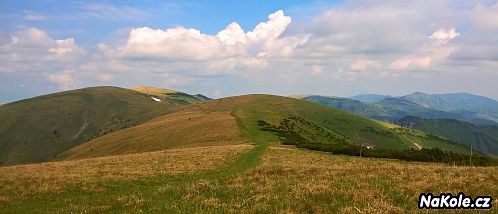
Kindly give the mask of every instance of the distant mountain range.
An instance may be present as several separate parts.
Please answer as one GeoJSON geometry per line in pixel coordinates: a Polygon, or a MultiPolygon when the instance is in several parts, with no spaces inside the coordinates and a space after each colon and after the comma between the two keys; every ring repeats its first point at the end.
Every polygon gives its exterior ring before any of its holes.
{"type": "Polygon", "coordinates": [[[415,116],[428,119],[454,119],[469,122],[478,125],[498,125],[498,101],[485,97],[466,93],[444,94],[428,94],[417,92],[405,96],[395,97],[386,95],[370,94],[360,95],[348,98],[335,97],[312,95],[298,97],[302,99],[334,107],[372,118],[381,120],[394,121],[407,116],[415,116]]]}
{"type": "Polygon", "coordinates": [[[388,121],[403,126],[447,138],[447,139],[468,145],[472,145],[482,151],[491,154],[498,155],[498,102],[490,98],[465,93],[447,94],[435,94],[433,95],[418,92],[398,97],[384,95],[372,94],[360,95],[348,98],[334,97],[313,95],[297,97],[301,99],[333,107],[344,110],[374,119],[388,121]]]}

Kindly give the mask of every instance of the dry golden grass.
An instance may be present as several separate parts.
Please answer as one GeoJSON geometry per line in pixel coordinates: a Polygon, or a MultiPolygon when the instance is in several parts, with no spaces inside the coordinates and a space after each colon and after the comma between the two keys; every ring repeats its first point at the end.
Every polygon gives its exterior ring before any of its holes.
{"type": "Polygon", "coordinates": [[[240,145],[214,146],[172,150],[115,156],[93,158],[78,160],[45,163],[4,167],[0,167],[0,202],[8,200],[9,195],[2,195],[2,194],[15,192],[19,196],[41,192],[56,192],[60,191],[68,184],[96,180],[134,180],[143,177],[147,177],[161,175],[173,175],[173,174],[194,172],[222,167],[230,162],[239,154],[254,147],[245,143],[240,145]]]}
{"type": "MultiPolygon", "coordinates": [[[[310,211],[316,213],[328,213],[332,212],[347,213],[391,213],[418,212],[417,205],[418,197],[421,192],[431,192],[437,194],[445,192],[456,194],[461,191],[473,197],[480,195],[498,196],[498,167],[458,167],[441,164],[435,164],[404,162],[389,160],[330,155],[326,153],[305,151],[279,147],[270,147],[263,157],[261,165],[253,171],[231,178],[229,192],[245,192],[249,189],[251,198],[246,199],[248,205],[239,205],[246,208],[248,212],[270,209],[269,204],[278,203],[282,212],[297,212],[310,211]]],[[[231,210],[238,205],[232,203],[227,209],[231,210]]],[[[495,199],[494,206],[498,205],[495,199]]]]}
{"type": "Polygon", "coordinates": [[[177,91],[166,89],[156,87],[144,86],[136,86],[138,87],[129,88],[132,90],[147,94],[159,96],[165,94],[167,94],[176,93],[177,91]]]}
{"type": "Polygon", "coordinates": [[[236,124],[235,118],[231,116],[229,112],[206,113],[198,109],[180,111],[157,118],[145,124],[119,131],[103,136],[80,145],[69,150],[60,155],[58,159],[76,159],[112,155],[136,153],[152,151],[158,151],[167,149],[219,145],[225,145],[244,144],[249,141],[242,139],[236,124]]]}
{"type": "MultiPolygon", "coordinates": [[[[218,167],[231,160],[237,154],[254,147],[247,145],[233,145],[196,148],[60,162],[43,164],[0,168],[0,211],[3,202],[12,213],[25,209],[24,204],[43,207],[38,212],[146,212],[169,213],[173,212],[194,213],[420,213],[428,210],[418,210],[417,205],[418,195],[422,192],[431,192],[437,194],[444,192],[456,193],[461,191],[471,196],[482,195],[490,195],[495,197],[498,193],[497,167],[458,167],[440,164],[405,162],[394,160],[376,159],[334,155],[279,146],[269,147],[264,153],[258,166],[239,171],[227,170],[233,167],[238,167],[243,159],[237,158],[231,166],[215,172],[184,174],[180,176],[158,176],[218,167]],[[38,202],[36,197],[49,197],[57,202],[43,208],[46,201],[38,202]],[[78,185],[74,193],[68,188],[68,183],[78,185]],[[16,207],[16,200],[20,201],[21,205],[16,207]],[[68,199],[59,196],[64,194],[68,199]]],[[[472,210],[445,210],[451,213],[476,212],[472,210]]],[[[497,200],[495,199],[491,213],[496,212],[497,200]]]]}

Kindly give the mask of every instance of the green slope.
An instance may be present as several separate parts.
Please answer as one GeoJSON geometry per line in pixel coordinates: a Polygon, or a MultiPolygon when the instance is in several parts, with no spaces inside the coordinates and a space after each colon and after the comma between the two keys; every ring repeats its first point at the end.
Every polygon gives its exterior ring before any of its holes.
{"type": "MultiPolygon", "coordinates": [[[[465,153],[469,151],[465,146],[439,138],[427,135],[422,132],[405,128],[359,116],[345,111],[306,101],[297,99],[268,95],[243,95],[245,96],[232,97],[208,101],[203,103],[190,106],[180,110],[194,115],[200,112],[207,114],[217,114],[221,112],[229,113],[237,119],[237,123],[246,132],[244,136],[253,141],[278,142],[278,138],[269,132],[262,131],[258,125],[258,121],[263,120],[275,125],[291,118],[296,118],[300,121],[295,130],[299,129],[301,136],[312,141],[320,141],[333,144],[338,142],[359,144],[377,148],[391,149],[430,148],[437,147],[442,149],[465,153]]],[[[128,153],[148,151],[135,146],[141,142],[152,150],[159,148],[172,148],[167,144],[179,142],[170,142],[166,139],[171,135],[173,131],[167,131],[170,126],[166,125],[168,121],[175,120],[168,115],[139,126],[119,131],[107,136],[100,137],[71,149],[67,155],[80,158],[96,156],[90,151],[98,151],[98,156],[106,155],[105,151],[109,149],[109,154],[128,153]],[[118,153],[112,148],[121,147],[118,153]],[[131,145],[125,147],[119,145],[131,145]]],[[[173,130],[176,137],[180,131],[186,136],[203,130],[202,125],[197,124],[194,129],[173,130]]],[[[216,124],[210,124],[206,123],[206,127],[212,127],[213,132],[219,131],[216,124]]],[[[198,119],[189,117],[185,122],[198,123],[198,119]]]]}
{"type": "Polygon", "coordinates": [[[441,136],[454,141],[473,146],[481,151],[492,154],[498,155],[498,126],[477,126],[466,122],[448,119],[424,119],[416,117],[406,117],[397,121],[397,123],[403,126],[423,131],[424,132],[441,136]]]}
{"type": "Polygon", "coordinates": [[[0,106],[0,163],[5,164],[40,162],[50,160],[60,153],[66,150],[96,137],[121,129],[136,125],[172,110],[177,106],[158,102],[151,99],[149,95],[126,89],[114,87],[94,87],[46,95],[6,104],[0,106]]]}

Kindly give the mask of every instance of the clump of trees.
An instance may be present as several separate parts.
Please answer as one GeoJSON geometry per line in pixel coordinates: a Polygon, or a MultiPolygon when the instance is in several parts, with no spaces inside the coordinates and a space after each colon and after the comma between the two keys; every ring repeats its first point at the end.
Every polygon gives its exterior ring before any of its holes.
{"type": "Polygon", "coordinates": [[[353,143],[347,139],[334,137],[316,137],[304,130],[303,126],[309,126],[306,128],[314,130],[316,135],[322,135],[325,131],[317,125],[296,116],[292,116],[285,119],[277,126],[269,123],[263,120],[258,120],[257,122],[261,130],[272,132],[279,137],[282,144],[289,145],[294,145],[299,148],[328,152],[335,154],[379,158],[386,158],[403,160],[407,161],[430,162],[438,162],[459,165],[488,166],[494,166],[498,165],[498,160],[488,156],[475,155],[471,157],[470,155],[463,154],[450,151],[443,151],[438,148],[423,148],[419,150],[414,149],[404,150],[396,150],[372,148],[368,148],[364,146],[353,143]]]}

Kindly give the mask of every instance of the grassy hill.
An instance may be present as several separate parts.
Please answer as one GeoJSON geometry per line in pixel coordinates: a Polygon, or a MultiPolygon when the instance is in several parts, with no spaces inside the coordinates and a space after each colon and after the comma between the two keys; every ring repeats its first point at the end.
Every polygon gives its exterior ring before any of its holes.
{"type": "Polygon", "coordinates": [[[148,95],[131,90],[114,87],[94,87],[46,95],[6,104],[0,106],[0,162],[4,164],[29,163],[46,161],[54,158],[60,153],[89,140],[121,129],[137,125],[156,117],[172,111],[177,108],[176,105],[156,102],[148,95]]]}
{"type": "Polygon", "coordinates": [[[134,87],[129,89],[143,93],[151,95],[155,98],[156,98],[156,101],[162,102],[166,102],[172,104],[183,105],[188,104],[199,103],[211,99],[201,94],[191,95],[185,93],[172,90],[155,87],[145,86],[137,86],[139,87],[134,87]]]}
{"type": "Polygon", "coordinates": [[[275,142],[280,140],[274,134],[259,130],[258,121],[263,120],[275,125],[279,125],[285,120],[291,118],[299,118],[300,123],[296,125],[296,130],[304,138],[312,142],[318,141],[330,144],[344,143],[367,146],[375,148],[390,149],[430,148],[437,147],[442,149],[464,153],[468,153],[468,148],[462,145],[424,134],[423,132],[412,130],[373,120],[340,110],[298,99],[268,95],[246,95],[235,97],[223,98],[185,107],[181,111],[154,119],[145,124],[119,131],[103,136],[82,144],[60,155],[60,159],[68,159],[92,157],[150,151],[182,147],[192,147],[202,145],[215,145],[242,142],[236,139],[239,134],[253,141],[275,142]],[[237,126],[241,129],[241,133],[235,132],[237,126]]]}
{"type": "Polygon", "coordinates": [[[415,117],[406,117],[397,121],[397,123],[403,126],[419,130],[424,132],[442,136],[448,139],[468,145],[471,145],[481,151],[491,154],[498,155],[498,126],[477,126],[466,122],[448,119],[426,119],[415,117]]]}

